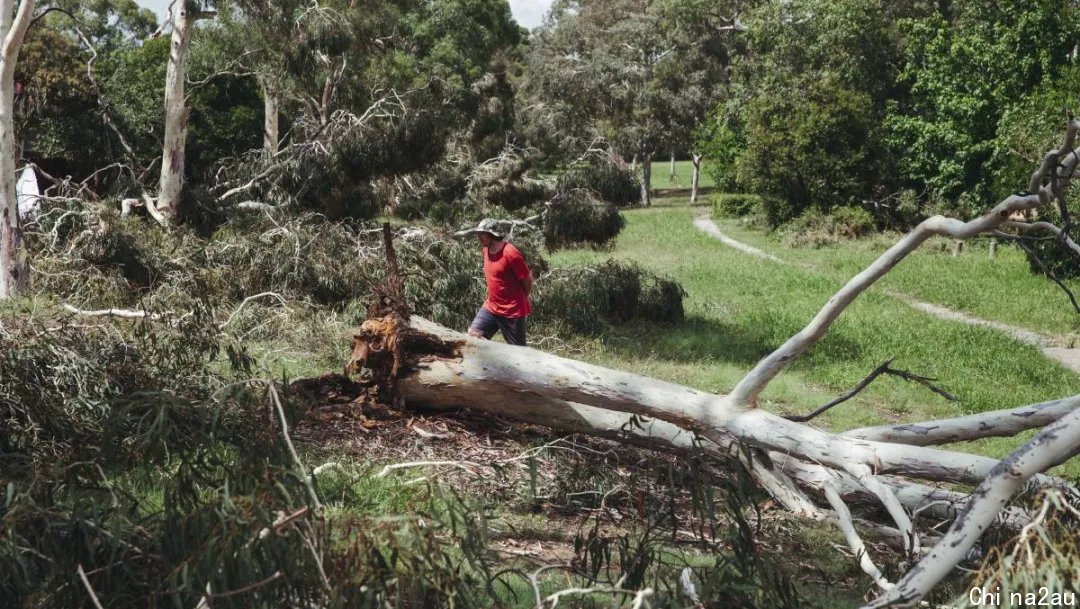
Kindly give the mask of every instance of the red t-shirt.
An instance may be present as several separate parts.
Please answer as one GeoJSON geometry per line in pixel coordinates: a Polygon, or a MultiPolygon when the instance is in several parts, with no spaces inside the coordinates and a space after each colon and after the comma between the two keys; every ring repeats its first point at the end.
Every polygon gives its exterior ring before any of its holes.
{"type": "Polygon", "coordinates": [[[505,243],[498,253],[490,255],[487,247],[483,247],[484,270],[487,286],[487,298],[482,306],[495,315],[511,318],[525,317],[531,313],[531,305],[525,292],[523,282],[529,277],[530,272],[520,251],[510,243],[505,243]]]}

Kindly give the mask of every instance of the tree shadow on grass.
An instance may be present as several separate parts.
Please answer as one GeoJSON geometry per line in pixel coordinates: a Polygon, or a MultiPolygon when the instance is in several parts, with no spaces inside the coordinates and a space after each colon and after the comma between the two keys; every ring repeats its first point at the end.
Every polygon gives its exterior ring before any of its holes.
{"type": "MultiPolygon", "coordinates": [[[[770,328],[750,326],[691,316],[680,323],[656,324],[645,322],[631,322],[619,326],[606,336],[605,344],[612,353],[627,359],[640,359],[646,357],[680,363],[698,362],[708,360],[739,365],[748,369],[782,344],[776,340],[774,330],[770,328]]],[[[837,336],[830,336],[822,346],[827,348],[830,354],[843,354],[844,359],[856,359],[861,351],[859,345],[837,336]]]]}

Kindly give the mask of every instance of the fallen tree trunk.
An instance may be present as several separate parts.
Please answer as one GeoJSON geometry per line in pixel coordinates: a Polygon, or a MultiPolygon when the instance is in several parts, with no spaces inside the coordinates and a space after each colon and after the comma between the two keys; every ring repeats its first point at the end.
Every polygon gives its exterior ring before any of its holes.
{"type": "MultiPolygon", "coordinates": [[[[940,481],[978,484],[1001,466],[997,459],[912,445],[871,442],[815,429],[751,407],[738,408],[720,396],[618,370],[612,370],[528,349],[472,338],[417,317],[410,322],[390,316],[367,320],[356,334],[352,368],[365,367],[409,405],[440,408],[469,408],[561,430],[599,436],[654,449],[688,451],[697,449],[729,462],[742,461],[761,485],[787,509],[800,515],[837,523],[857,555],[863,548],[850,512],[836,509],[837,500],[883,504],[896,526],[862,523],[860,527],[918,554],[922,553],[911,515],[952,521],[972,503],[971,496],[881,474],[889,473],[940,481]],[[742,443],[758,447],[757,458],[747,458],[742,443]]],[[[965,438],[1000,435],[987,421],[1022,419],[1029,425],[1040,421],[1039,417],[1010,417],[1015,412],[1055,413],[1059,418],[1074,408],[1076,398],[976,416],[965,438]]],[[[1018,507],[996,511],[997,525],[1016,530],[1028,521],[1028,514],[1018,507]]],[[[1036,477],[1037,483],[1071,489],[1068,483],[1044,475],[1036,477]]],[[[885,583],[871,560],[860,561],[879,584],[885,583]]],[[[1058,454],[1058,462],[1070,455],[1058,454]]]]}

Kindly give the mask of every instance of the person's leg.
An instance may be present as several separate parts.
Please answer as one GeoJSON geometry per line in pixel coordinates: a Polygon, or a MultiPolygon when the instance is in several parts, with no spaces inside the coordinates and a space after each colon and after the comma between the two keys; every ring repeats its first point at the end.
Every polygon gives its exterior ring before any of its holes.
{"type": "Polygon", "coordinates": [[[469,327],[468,334],[475,337],[480,338],[490,339],[500,327],[499,320],[496,316],[483,307],[480,307],[469,327]]]}
{"type": "Polygon", "coordinates": [[[498,317],[499,328],[506,343],[518,346],[527,346],[526,337],[526,317],[514,318],[510,318],[498,317]]]}

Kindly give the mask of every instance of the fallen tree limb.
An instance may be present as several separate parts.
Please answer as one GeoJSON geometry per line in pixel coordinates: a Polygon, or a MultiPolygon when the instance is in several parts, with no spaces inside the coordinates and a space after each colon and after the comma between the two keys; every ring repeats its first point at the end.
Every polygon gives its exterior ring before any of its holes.
{"type": "Polygon", "coordinates": [[[1026,430],[1043,427],[1080,408],[1080,394],[1066,398],[1009,409],[976,414],[961,417],[931,421],[861,428],[846,431],[841,435],[862,439],[921,446],[927,446],[974,440],[989,437],[1010,437],[1026,430]]]}
{"type": "Polygon", "coordinates": [[[836,406],[849,400],[854,397],[883,374],[890,374],[906,380],[921,384],[950,401],[958,401],[954,396],[932,384],[932,379],[901,370],[890,368],[893,358],[891,357],[876,368],[866,377],[850,390],[823,405],[806,415],[791,415],[783,417],[788,420],[801,423],[810,421],[836,406]]]}
{"type": "MultiPolygon", "coordinates": [[[[934,549],[899,581],[895,588],[869,604],[868,609],[890,606],[909,606],[918,602],[962,560],[966,554],[990,526],[997,514],[1035,473],[1047,470],[1054,462],[1066,459],[1080,452],[1080,411],[1075,411],[1045,428],[1028,442],[1005,458],[975,491],[971,502],[934,549]]],[[[1075,503],[1080,497],[1074,494],[1070,499],[1075,503]]]]}
{"type": "Polygon", "coordinates": [[[83,310],[66,303],[60,305],[67,311],[77,315],[88,317],[114,317],[130,319],[143,319],[145,318],[156,319],[158,314],[150,314],[141,310],[113,309],[93,310],[83,310]]]}

